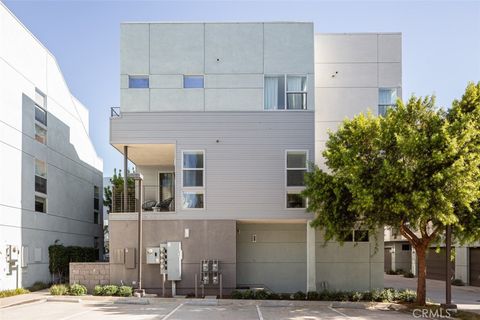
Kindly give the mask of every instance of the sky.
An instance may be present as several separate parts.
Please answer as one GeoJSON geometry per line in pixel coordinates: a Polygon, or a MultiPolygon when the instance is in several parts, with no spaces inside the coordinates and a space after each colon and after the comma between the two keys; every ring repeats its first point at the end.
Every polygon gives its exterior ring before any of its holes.
{"type": "Polygon", "coordinates": [[[235,2],[225,1],[208,2],[200,1],[96,1],[89,0],[77,1],[46,1],[2,0],[6,5],[23,23],[56,57],[71,91],[90,110],[90,135],[98,153],[104,160],[104,176],[111,176],[114,168],[121,168],[123,164],[121,155],[109,143],[109,123],[110,107],[119,106],[120,87],[119,72],[119,34],[121,22],[133,21],[314,21],[315,32],[403,32],[403,98],[406,99],[413,94],[420,96],[436,94],[438,106],[448,108],[453,99],[461,97],[468,81],[480,81],[480,1],[331,1],[239,1],[235,2]]]}

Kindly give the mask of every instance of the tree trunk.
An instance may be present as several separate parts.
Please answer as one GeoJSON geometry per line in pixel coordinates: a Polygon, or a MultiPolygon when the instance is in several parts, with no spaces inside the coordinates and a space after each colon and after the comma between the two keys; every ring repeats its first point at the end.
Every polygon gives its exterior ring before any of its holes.
{"type": "Polygon", "coordinates": [[[426,303],[426,248],[422,246],[423,247],[416,248],[415,247],[416,251],[418,263],[418,269],[417,290],[417,304],[423,307],[426,303]]]}

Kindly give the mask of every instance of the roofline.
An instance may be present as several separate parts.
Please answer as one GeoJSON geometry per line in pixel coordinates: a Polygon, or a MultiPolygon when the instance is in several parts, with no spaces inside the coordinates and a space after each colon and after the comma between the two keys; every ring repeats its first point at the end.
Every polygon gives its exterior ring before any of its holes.
{"type": "Polygon", "coordinates": [[[313,21],[124,21],[119,24],[313,24],[313,21]]]}

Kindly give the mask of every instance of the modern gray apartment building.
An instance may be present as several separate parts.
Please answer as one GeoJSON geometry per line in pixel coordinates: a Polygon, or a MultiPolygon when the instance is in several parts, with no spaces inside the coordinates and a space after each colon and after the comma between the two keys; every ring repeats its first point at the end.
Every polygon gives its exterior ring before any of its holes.
{"type": "MultiPolygon", "coordinates": [[[[304,186],[303,176],[311,162],[323,166],[322,152],[330,130],[335,130],[343,119],[368,110],[381,113],[401,95],[401,33],[314,34],[314,24],[301,22],[267,22],[263,23],[126,23],[121,25],[121,110],[111,117],[110,143],[129,160],[143,176],[142,199],[136,201],[143,204],[143,287],[153,291],[162,288],[162,265],[152,257],[161,245],[168,242],[181,243],[182,251],[175,257],[181,268],[181,275],[173,276],[178,294],[192,293],[196,282],[205,281],[205,289],[213,292],[218,286],[215,262],[202,270],[201,260],[218,261],[225,292],[238,288],[266,288],[278,292],[310,291],[323,289],[366,289],[383,287],[383,230],[378,230],[379,249],[375,250],[375,237],[361,230],[352,230],[350,238],[341,246],[335,242],[324,243],[322,232],[308,226],[314,215],[306,211],[306,202],[299,194],[304,186]]],[[[112,282],[132,283],[137,280],[137,213],[119,191],[110,218],[110,274],[112,282]]],[[[168,262],[171,266],[173,252],[168,251],[168,262]]],[[[173,284],[168,280],[167,289],[173,284]]],[[[137,187],[135,197],[140,195],[137,187]]]]}

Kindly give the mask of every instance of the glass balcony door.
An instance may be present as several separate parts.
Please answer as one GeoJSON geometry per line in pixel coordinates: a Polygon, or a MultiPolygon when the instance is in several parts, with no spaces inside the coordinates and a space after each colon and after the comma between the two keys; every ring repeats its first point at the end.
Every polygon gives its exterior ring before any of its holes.
{"type": "Polygon", "coordinates": [[[172,172],[159,172],[159,202],[165,211],[175,211],[175,174],[172,172]]]}

